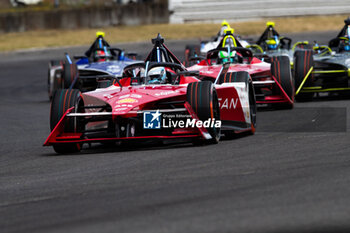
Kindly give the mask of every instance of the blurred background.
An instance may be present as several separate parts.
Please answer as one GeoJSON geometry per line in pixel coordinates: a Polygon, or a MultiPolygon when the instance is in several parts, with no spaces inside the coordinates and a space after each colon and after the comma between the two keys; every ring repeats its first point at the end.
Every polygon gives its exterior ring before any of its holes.
{"type": "Polygon", "coordinates": [[[350,15],[350,0],[263,0],[129,0],[0,0],[0,51],[6,51],[18,48],[45,47],[80,45],[85,45],[89,43],[85,38],[97,30],[106,30],[111,42],[128,42],[144,40],[151,37],[159,31],[169,39],[176,39],[206,37],[216,34],[222,20],[228,20],[240,35],[256,35],[261,33],[267,20],[276,21],[277,29],[282,32],[325,31],[338,30],[344,19],[350,15]]]}
{"type": "Polygon", "coordinates": [[[65,6],[81,6],[86,5],[84,6],[91,5],[104,5],[121,4],[125,4],[133,2],[145,2],[149,0],[0,0],[1,4],[1,7],[21,7],[33,5],[42,5],[54,7],[65,6]]]}
{"type": "Polygon", "coordinates": [[[97,27],[101,26],[122,25],[134,25],[156,23],[179,23],[218,22],[224,19],[232,21],[242,21],[272,17],[289,17],[294,16],[348,14],[350,11],[350,0],[311,0],[307,1],[301,0],[218,0],[215,1],[211,0],[0,0],[0,19],[2,23],[0,31],[4,32],[15,31],[23,31],[35,29],[97,27]],[[91,16],[95,23],[83,24],[81,17],[87,20],[91,16]],[[36,13],[31,15],[30,19],[21,19],[27,12],[36,13]],[[20,23],[13,25],[11,21],[19,21],[20,23]],[[61,20],[65,20],[65,23],[57,23],[61,20]],[[35,21],[30,24],[23,21],[35,21]],[[58,11],[62,16],[58,18],[57,13],[58,11]],[[71,17],[73,13],[76,17],[71,17]],[[51,22],[56,20],[56,24],[51,22]]]}

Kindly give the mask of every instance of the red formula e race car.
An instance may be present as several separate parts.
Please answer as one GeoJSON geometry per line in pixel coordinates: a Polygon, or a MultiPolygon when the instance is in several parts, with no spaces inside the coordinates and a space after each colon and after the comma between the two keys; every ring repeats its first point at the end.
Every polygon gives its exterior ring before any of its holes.
{"type": "Polygon", "coordinates": [[[294,87],[291,73],[290,64],[288,56],[281,56],[271,57],[269,63],[263,61],[253,56],[252,51],[241,46],[234,36],[227,33],[226,37],[222,40],[217,49],[210,50],[205,57],[193,57],[192,60],[197,60],[198,63],[188,68],[188,70],[201,72],[200,73],[201,80],[211,80],[216,79],[221,70],[222,64],[226,63],[229,67],[226,77],[224,78],[232,81],[244,74],[251,78],[254,87],[256,99],[256,103],[262,105],[270,105],[277,108],[293,108],[294,100],[294,87]],[[232,74],[231,77],[227,74],[232,74]]]}
{"type": "Polygon", "coordinates": [[[129,140],[164,139],[174,139],[178,138],[211,143],[218,143],[222,132],[228,135],[246,131],[255,132],[256,113],[255,98],[251,80],[248,75],[240,75],[240,79],[228,81],[225,77],[235,75],[227,72],[228,66],[222,65],[215,81],[201,81],[198,72],[188,71],[182,66],[180,62],[167,48],[163,43],[163,39],[159,36],[153,40],[154,47],[145,62],[135,63],[124,68],[123,76],[115,79],[115,84],[109,87],[97,89],[93,91],[83,93],[75,89],[63,89],[56,92],[53,97],[50,117],[51,133],[43,146],[53,146],[56,153],[70,153],[80,151],[84,143],[124,142],[129,140]]]}

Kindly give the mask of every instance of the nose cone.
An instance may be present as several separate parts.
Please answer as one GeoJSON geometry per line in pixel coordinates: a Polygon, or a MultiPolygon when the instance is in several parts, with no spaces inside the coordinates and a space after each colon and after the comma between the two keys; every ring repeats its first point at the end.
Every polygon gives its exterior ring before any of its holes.
{"type": "MultiPolygon", "coordinates": [[[[110,87],[105,89],[87,93],[83,94],[87,97],[94,100],[102,101],[107,103],[111,106],[113,115],[121,115],[129,113],[133,109],[132,114],[137,113],[133,111],[142,110],[144,105],[152,102],[184,95],[186,94],[187,86],[159,85],[151,85],[149,86],[132,86],[120,88],[115,86],[110,87]]],[[[89,104],[95,104],[96,101],[89,101],[89,104]]]]}
{"type": "Polygon", "coordinates": [[[113,100],[113,104],[111,105],[113,109],[113,114],[121,115],[127,113],[138,106],[147,102],[147,97],[141,94],[131,93],[129,94],[121,95],[117,97],[113,100]]]}

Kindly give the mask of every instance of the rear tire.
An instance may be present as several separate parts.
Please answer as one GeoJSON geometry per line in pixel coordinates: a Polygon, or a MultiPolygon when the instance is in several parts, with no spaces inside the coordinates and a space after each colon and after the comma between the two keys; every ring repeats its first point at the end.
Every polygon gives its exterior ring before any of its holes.
{"type": "Polygon", "coordinates": [[[58,80],[55,74],[52,77],[51,72],[51,71],[53,68],[58,66],[63,67],[63,61],[57,60],[52,60],[49,62],[48,75],[48,95],[50,100],[52,100],[53,93],[58,89],[62,88],[61,85],[61,80],[62,79],[58,80]]]}
{"type": "MultiPolygon", "coordinates": [[[[50,119],[50,125],[51,131],[53,130],[64,114],[70,107],[75,107],[74,112],[83,112],[82,108],[84,104],[82,100],[80,91],[75,89],[60,89],[55,92],[53,96],[51,104],[50,119]]],[[[81,151],[81,145],[78,143],[64,143],[60,144],[54,144],[53,147],[56,152],[61,154],[68,153],[75,153],[81,151]]],[[[64,132],[80,132],[83,130],[83,126],[77,118],[72,118],[67,120],[65,124],[64,132]]]]}
{"type": "Polygon", "coordinates": [[[294,92],[295,92],[294,88],[294,84],[291,72],[290,59],[286,56],[277,56],[271,58],[271,72],[273,76],[274,76],[293,103],[289,103],[283,104],[283,107],[289,108],[293,108],[294,98],[294,92]]]}
{"type": "MultiPolygon", "coordinates": [[[[218,98],[216,90],[212,82],[208,81],[203,81],[201,82],[194,82],[189,84],[187,88],[187,100],[200,120],[205,121],[209,119],[216,120],[220,120],[220,111],[218,98]]],[[[206,128],[209,134],[211,135],[212,139],[205,141],[209,143],[216,144],[220,141],[220,136],[221,128],[216,128],[215,126],[206,128]]]]}
{"type": "MultiPolygon", "coordinates": [[[[70,64],[67,60],[63,65],[63,72],[64,88],[70,88],[72,84],[73,83],[75,78],[78,74],[78,69],[76,64],[74,63],[70,64]]],[[[74,88],[74,87],[75,86],[71,87],[74,88]]]]}
{"type": "Polygon", "coordinates": [[[313,49],[313,46],[311,44],[307,43],[300,43],[295,47],[295,51],[299,50],[312,49],[313,49]]]}
{"type": "MultiPolygon", "coordinates": [[[[314,64],[313,57],[313,51],[311,50],[304,50],[300,51],[296,51],[294,55],[294,71],[295,89],[298,90],[298,89],[306,75],[314,64]]],[[[313,99],[314,93],[303,93],[299,92],[294,98],[298,101],[309,101],[313,99]]],[[[313,73],[312,75],[311,73],[306,82],[305,82],[303,87],[308,87],[312,86],[313,78],[313,73]]]]}

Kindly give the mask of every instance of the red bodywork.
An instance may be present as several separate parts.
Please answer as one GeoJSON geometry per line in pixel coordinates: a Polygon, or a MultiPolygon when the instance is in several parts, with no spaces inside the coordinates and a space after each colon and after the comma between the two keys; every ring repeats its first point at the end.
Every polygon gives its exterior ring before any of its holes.
{"type": "MultiPolygon", "coordinates": [[[[205,128],[176,128],[165,131],[164,130],[152,131],[153,134],[147,134],[150,130],[144,129],[144,135],[135,136],[89,137],[81,133],[68,133],[64,132],[64,127],[66,122],[69,117],[92,119],[95,117],[105,118],[100,121],[92,121],[86,124],[85,130],[106,127],[108,121],[117,122],[124,122],[130,119],[138,118],[142,117],[142,113],[149,110],[153,111],[160,110],[160,112],[184,113],[188,114],[194,119],[198,119],[192,108],[186,100],[187,84],[193,82],[201,82],[195,77],[188,77],[180,76],[180,85],[131,85],[131,78],[125,78],[120,80],[122,87],[117,84],[107,88],[97,90],[90,92],[86,92],[82,94],[84,105],[86,108],[84,113],[75,113],[74,107],[68,109],[51,133],[43,145],[48,146],[60,143],[84,143],[136,139],[155,138],[153,139],[178,138],[200,138],[209,139],[210,136],[205,128]],[[110,106],[109,110],[100,111],[101,109],[91,107],[105,105],[110,106]],[[166,103],[174,103],[175,109],[170,109],[166,103]],[[162,106],[163,102],[166,105],[162,106]]],[[[224,123],[222,125],[222,129],[227,129],[234,130],[238,132],[251,130],[251,124],[247,115],[247,110],[242,107],[243,105],[235,86],[231,85],[226,86],[222,85],[216,85],[220,106],[221,119],[224,123]],[[240,122],[245,127],[236,127],[229,122],[240,122]]],[[[244,92],[242,87],[239,91],[244,92]]]]}
{"type": "MultiPolygon", "coordinates": [[[[146,129],[143,118],[148,111],[156,111],[155,116],[162,112],[164,119],[166,114],[177,114],[186,119],[196,122],[198,118],[194,109],[198,110],[198,106],[191,107],[187,98],[195,104],[203,100],[204,91],[200,91],[196,82],[202,82],[196,75],[187,71],[180,62],[163,43],[164,39],[159,35],[151,41],[155,46],[142,64],[133,64],[124,68],[123,78],[119,79],[111,86],[82,94],[83,107],[80,106],[78,110],[73,107],[68,109],[54,128],[44,144],[46,146],[67,143],[83,143],[140,139],[195,138],[212,139],[210,133],[202,126],[191,127],[187,126],[183,127],[178,126],[167,127],[163,120],[160,129],[146,129]],[[171,84],[150,84],[146,80],[150,77],[147,73],[150,67],[157,66],[164,66],[171,77],[177,77],[171,84]],[[65,132],[67,118],[69,123],[74,124],[74,129],[80,129],[80,132],[65,132]],[[136,66],[145,68],[144,77],[141,78],[141,71],[130,72],[136,66]],[[196,83],[191,86],[191,97],[187,97],[187,87],[189,83],[196,83]],[[168,68],[174,68],[172,73],[168,68]],[[180,73],[174,73],[177,68],[180,73]]],[[[221,120],[221,130],[238,132],[247,131],[254,131],[255,119],[255,113],[251,115],[251,107],[256,104],[250,105],[250,86],[245,82],[238,82],[214,85],[220,106],[215,101],[216,110],[220,112],[220,119],[214,120],[221,120]]],[[[210,66],[198,65],[202,72],[213,78],[217,78],[219,70],[225,66],[210,66]]],[[[210,104],[211,112],[211,120],[213,117],[213,100],[210,104]]],[[[68,131],[73,129],[69,127],[68,131]]]]}
{"type": "MultiPolygon", "coordinates": [[[[255,91],[256,99],[256,104],[265,104],[286,103],[293,104],[293,100],[288,96],[275,77],[271,73],[271,64],[264,62],[257,58],[253,57],[250,64],[230,64],[228,72],[233,72],[244,71],[248,72],[252,79],[255,91]]],[[[221,65],[212,64],[211,59],[203,60],[197,64],[186,69],[194,71],[199,71],[202,77],[210,77],[215,79],[219,73],[221,68],[221,65]]]]}

